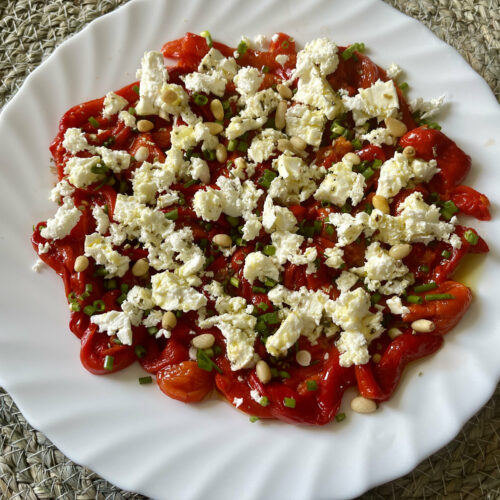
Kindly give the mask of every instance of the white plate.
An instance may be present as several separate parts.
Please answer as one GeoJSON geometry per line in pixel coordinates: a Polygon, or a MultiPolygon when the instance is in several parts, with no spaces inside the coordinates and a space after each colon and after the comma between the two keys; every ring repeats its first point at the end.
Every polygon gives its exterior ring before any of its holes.
{"type": "Polygon", "coordinates": [[[132,81],[142,53],[191,31],[209,29],[215,38],[236,45],[240,36],[285,31],[302,43],[325,34],[341,44],[364,40],[374,61],[385,67],[394,61],[404,67],[414,95],[434,97],[445,93],[451,106],[442,123],[446,132],[473,157],[473,169],[467,182],[494,198],[493,215],[497,215],[495,200],[500,174],[496,166],[500,152],[498,145],[500,117],[498,105],[486,84],[454,50],[437,39],[423,26],[377,0],[251,1],[182,0],[174,1],[137,0],[96,21],[56,50],[30,77],[0,117],[1,168],[0,207],[1,275],[0,382],[12,395],[29,422],[44,433],[71,459],[91,468],[120,487],[158,498],[270,498],[274,499],[339,498],[355,496],[373,486],[402,475],[454,437],[464,423],[492,394],[500,373],[500,339],[498,323],[500,219],[475,225],[491,244],[491,252],[477,276],[474,305],[437,354],[406,371],[404,380],[392,400],[368,417],[348,412],[347,421],[322,428],[297,427],[276,422],[250,424],[247,416],[218,401],[186,406],[163,396],[155,386],[141,386],[136,382],[141,370],[136,366],[112,376],[95,377],[80,367],[78,340],[69,333],[67,307],[59,277],[47,269],[39,276],[30,269],[35,257],[29,242],[32,223],[50,216],[56,209],[46,198],[54,179],[49,170],[49,143],[56,133],[59,118],[70,106],[106,93],[132,81]]]}

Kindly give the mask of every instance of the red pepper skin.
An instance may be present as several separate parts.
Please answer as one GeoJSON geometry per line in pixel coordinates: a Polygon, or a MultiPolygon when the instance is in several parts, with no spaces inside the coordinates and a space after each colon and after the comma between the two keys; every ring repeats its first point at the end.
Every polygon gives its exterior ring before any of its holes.
{"type": "Polygon", "coordinates": [[[382,355],[381,360],[377,363],[370,362],[364,365],[359,365],[355,367],[356,377],[360,394],[364,397],[378,401],[385,401],[389,399],[397,386],[401,377],[403,371],[408,363],[415,360],[432,354],[438,350],[443,343],[443,338],[439,336],[428,334],[414,334],[407,332],[393,339],[382,355]]]}
{"type": "Polygon", "coordinates": [[[491,220],[491,215],[489,209],[490,205],[489,198],[468,186],[460,185],[455,187],[450,194],[450,199],[452,200],[462,213],[475,217],[480,220],[485,221],[491,220]]]}
{"type": "Polygon", "coordinates": [[[470,305],[472,300],[472,294],[470,289],[466,286],[460,283],[453,281],[446,281],[440,285],[437,289],[432,291],[433,294],[439,294],[448,293],[454,295],[455,299],[443,300],[437,300],[420,304],[413,304],[409,305],[410,312],[403,316],[403,321],[410,323],[419,319],[428,319],[434,322],[435,328],[431,335],[443,335],[450,331],[459,321],[470,305]]]}
{"type": "Polygon", "coordinates": [[[439,193],[445,193],[452,190],[464,180],[470,169],[471,165],[471,158],[441,131],[422,126],[409,131],[401,139],[399,144],[403,147],[411,146],[415,148],[417,158],[421,158],[427,161],[435,159],[440,170],[433,178],[430,183],[431,191],[436,191],[439,193]]]}

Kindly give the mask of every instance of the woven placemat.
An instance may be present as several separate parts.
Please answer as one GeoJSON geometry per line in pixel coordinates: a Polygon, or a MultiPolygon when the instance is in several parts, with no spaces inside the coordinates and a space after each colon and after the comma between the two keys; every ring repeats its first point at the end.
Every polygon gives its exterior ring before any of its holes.
{"type": "MultiPolygon", "coordinates": [[[[420,464],[410,474],[372,490],[360,498],[364,499],[460,499],[479,498],[491,500],[500,498],[500,386],[485,407],[467,423],[454,441],[420,464]]],[[[0,497],[7,499],[143,499],[143,496],[120,490],[91,471],[75,464],[68,459],[41,433],[33,429],[25,420],[8,394],[0,388],[0,497]]],[[[45,59],[63,40],[83,28],[87,23],[123,4],[127,0],[0,0],[0,108],[15,93],[27,75],[45,59]]],[[[484,77],[499,99],[500,95],[500,62],[499,57],[500,7],[499,0],[385,0],[401,11],[421,21],[442,39],[459,50],[472,67],[484,77]]]]}

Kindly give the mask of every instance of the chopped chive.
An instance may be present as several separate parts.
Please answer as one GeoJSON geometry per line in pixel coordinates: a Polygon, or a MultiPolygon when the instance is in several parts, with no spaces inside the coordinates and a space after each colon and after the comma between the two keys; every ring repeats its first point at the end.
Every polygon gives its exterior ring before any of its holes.
{"type": "Polygon", "coordinates": [[[413,295],[408,295],[406,301],[413,304],[422,304],[423,300],[421,296],[413,295]]]}
{"type": "Polygon", "coordinates": [[[295,408],[296,406],[296,400],[293,398],[291,398],[285,397],[283,403],[285,407],[291,408],[295,408]]]}
{"type": "Polygon", "coordinates": [[[276,247],[273,245],[265,245],[263,249],[263,253],[268,256],[272,256],[275,255],[276,251],[276,247]]]}
{"type": "Polygon", "coordinates": [[[201,349],[197,349],[197,363],[199,368],[205,371],[211,372],[214,368],[218,373],[222,373],[222,370],[216,365],[214,361],[212,361],[205,351],[201,349]]]}
{"type": "Polygon", "coordinates": [[[117,283],[116,279],[110,279],[104,281],[104,288],[109,291],[109,290],[113,290],[117,288],[117,283]]]}
{"type": "Polygon", "coordinates": [[[184,312],[180,310],[176,310],[178,311],[175,311],[175,314],[177,318],[178,318],[182,317],[183,313],[184,312]]]}
{"type": "Polygon", "coordinates": [[[239,141],[236,149],[241,152],[245,152],[248,150],[249,146],[249,145],[247,142],[243,141],[239,141]]]}
{"type": "Polygon", "coordinates": [[[204,349],[204,351],[209,358],[212,358],[214,356],[214,352],[212,348],[208,348],[204,349]]]}
{"type": "Polygon", "coordinates": [[[280,370],[277,375],[283,379],[290,379],[291,377],[290,373],[286,371],[282,370],[280,370]]]}
{"type": "Polygon", "coordinates": [[[172,210],[169,212],[165,213],[165,218],[169,220],[176,221],[178,218],[178,210],[177,208],[173,210],[172,210]]]}
{"type": "Polygon", "coordinates": [[[125,283],[121,283],[123,284],[120,284],[120,291],[123,293],[127,293],[129,290],[129,285],[125,283]]]}
{"type": "Polygon", "coordinates": [[[316,381],[314,380],[307,380],[306,382],[307,390],[310,391],[315,391],[318,389],[318,385],[316,381]]]}
{"type": "Polygon", "coordinates": [[[138,85],[134,85],[132,88],[132,90],[138,94],[140,93],[140,89],[138,85]]]}
{"type": "Polygon", "coordinates": [[[448,200],[442,203],[441,214],[442,215],[444,219],[449,221],[453,216],[453,215],[459,211],[459,210],[455,204],[452,200],[448,200]]]}
{"type": "Polygon", "coordinates": [[[470,243],[472,245],[476,245],[478,242],[479,238],[477,234],[470,229],[468,229],[463,235],[466,241],[470,243]]]}
{"type": "Polygon", "coordinates": [[[100,125],[97,119],[91,116],[91,117],[88,118],[88,121],[92,126],[93,127],[98,129],[100,126],[100,125]]]}
{"type": "Polygon", "coordinates": [[[103,312],[105,309],[105,302],[99,299],[97,300],[95,300],[92,305],[94,308],[96,312],[103,312]]]}
{"type": "Polygon", "coordinates": [[[198,93],[193,95],[193,100],[197,106],[203,106],[207,104],[208,102],[208,97],[202,94],[198,94],[198,93]]]}
{"type": "Polygon", "coordinates": [[[431,123],[426,123],[427,126],[432,129],[438,130],[438,131],[442,129],[442,128],[438,123],[434,122],[429,122],[431,123]]]}
{"type": "Polygon", "coordinates": [[[284,40],[281,44],[281,47],[284,49],[288,49],[289,47],[289,42],[288,40],[284,40]]]}
{"type": "Polygon", "coordinates": [[[96,311],[95,307],[92,305],[88,305],[84,307],[83,312],[89,316],[92,316],[96,311]]]}
{"type": "Polygon", "coordinates": [[[323,225],[321,221],[319,220],[315,220],[313,224],[313,230],[315,234],[317,234],[321,233],[322,227],[323,225]]]}
{"type": "Polygon", "coordinates": [[[240,55],[244,55],[246,52],[248,48],[248,44],[243,40],[241,40],[238,45],[237,47],[237,51],[240,55]]]}
{"type": "Polygon", "coordinates": [[[268,304],[264,302],[259,302],[261,303],[257,304],[257,307],[265,312],[269,308],[268,304]]]}
{"type": "Polygon", "coordinates": [[[269,400],[266,396],[262,396],[259,402],[259,403],[261,406],[266,407],[269,405],[269,400]]]}
{"type": "Polygon", "coordinates": [[[127,294],[123,293],[116,299],[118,304],[120,305],[126,300],[127,296],[127,294]]]}
{"type": "Polygon", "coordinates": [[[269,66],[265,65],[263,65],[261,69],[262,73],[268,73],[270,70],[269,66]]]}
{"type": "Polygon", "coordinates": [[[214,354],[215,356],[220,355],[222,352],[222,348],[220,346],[216,345],[215,344],[213,348],[214,354]]]}
{"type": "Polygon", "coordinates": [[[419,266],[418,270],[423,273],[428,273],[429,271],[429,267],[426,265],[423,265],[419,266]]]}
{"type": "Polygon", "coordinates": [[[375,173],[373,169],[370,167],[369,167],[363,171],[362,174],[366,179],[367,179],[371,178],[374,174],[375,173]]]}
{"type": "Polygon", "coordinates": [[[230,278],[230,284],[236,288],[238,288],[240,283],[239,284],[239,279],[236,277],[234,276],[230,278]]]}
{"type": "Polygon", "coordinates": [[[346,130],[345,127],[344,127],[338,123],[334,122],[332,125],[331,130],[334,135],[338,136],[342,135],[345,131],[346,130]]]}
{"type": "Polygon", "coordinates": [[[378,169],[382,166],[383,162],[383,161],[377,158],[373,161],[372,166],[373,169],[378,169]]]}
{"type": "Polygon", "coordinates": [[[433,281],[428,283],[420,285],[414,287],[414,291],[415,293],[419,293],[429,291],[434,289],[438,287],[438,285],[433,281]]]}
{"type": "Polygon", "coordinates": [[[155,326],[150,326],[152,327],[148,327],[147,330],[148,334],[152,336],[157,334],[156,333],[158,332],[158,328],[155,326]]]}
{"type": "Polygon", "coordinates": [[[356,138],[352,140],[351,143],[353,146],[355,150],[357,150],[361,149],[362,145],[361,141],[357,138],[356,138]]]}
{"type": "Polygon", "coordinates": [[[253,285],[252,290],[255,293],[266,293],[267,291],[264,287],[254,286],[253,285]]]}
{"type": "Polygon", "coordinates": [[[135,115],[136,114],[136,110],[135,107],[129,107],[128,109],[128,113],[132,115],[135,115]]]}
{"type": "Polygon", "coordinates": [[[134,349],[135,351],[136,356],[140,359],[144,357],[146,355],[147,351],[142,345],[136,345],[134,349]]]}
{"type": "Polygon", "coordinates": [[[239,217],[227,216],[226,215],[226,219],[229,224],[233,227],[234,227],[238,226],[240,221],[239,217]]]}
{"type": "Polygon", "coordinates": [[[267,169],[266,169],[261,177],[258,182],[260,186],[269,189],[270,186],[273,180],[277,177],[277,173],[271,170],[267,169]]]}
{"type": "Polygon", "coordinates": [[[140,377],[138,380],[140,385],[151,384],[152,382],[152,377],[150,376],[146,376],[144,377],[140,377]]]}
{"type": "Polygon", "coordinates": [[[271,312],[269,313],[261,314],[260,319],[261,320],[268,324],[278,324],[280,320],[279,319],[277,312],[271,312]]]}
{"type": "Polygon", "coordinates": [[[374,305],[378,303],[381,299],[381,294],[380,294],[376,292],[371,295],[371,304],[374,305]]]}
{"type": "Polygon", "coordinates": [[[113,369],[114,361],[114,357],[110,355],[106,355],[104,361],[104,369],[110,371],[113,369]]]}
{"type": "Polygon", "coordinates": [[[425,295],[425,300],[428,301],[442,300],[455,299],[455,296],[451,294],[447,293],[442,293],[444,294],[429,294],[425,295]]]}
{"type": "Polygon", "coordinates": [[[71,302],[70,305],[70,310],[74,312],[79,312],[81,310],[81,306],[76,302],[71,302]]]}
{"type": "Polygon", "coordinates": [[[442,257],[446,259],[447,259],[451,257],[451,252],[447,250],[443,250],[441,254],[442,257]]]}
{"type": "Polygon", "coordinates": [[[257,416],[250,416],[249,419],[251,423],[254,423],[258,421],[259,419],[259,417],[257,416]]]}
{"type": "Polygon", "coordinates": [[[342,422],[346,417],[345,413],[340,413],[335,416],[335,420],[338,422],[342,422]]]}
{"type": "Polygon", "coordinates": [[[277,281],[274,280],[270,278],[266,278],[265,282],[264,280],[264,285],[267,287],[271,288],[277,285],[277,281]]]}
{"type": "Polygon", "coordinates": [[[227,150],[231,152],[235,151],[237,147],[238,143],[236,140],[230,140],[227,147],[227,150]]]}
{"type": "Polygon", "coordinates": [[[329,224],[325,226],[325,231],[327,235],[332,236],[334,233],[334,229],[333,225],[329,224]]]}
{"type": "Polygon", "coordinates": [[[410,85],[406,82],[403,82],[398,85],[398,86],[400,90],[404,92],[408,90],[409,86],[410,85]]]}
{"type": "Polygon", "coordinates": [[[183,187],[187,189],[188,188],[192,186],[197,184],[198,182],[198,181],[194,179],[191,179],[184,184],[183,183],[183,187]]]}
{"type": "Polygon", "coordinates": [[[361,42],[357,42],[349,46],[343,51],[342,56],[343,60],[348,60],[352,58],[355,54],[353,53],[356,51],[360,52],[364,52],[365,48],[365,44],[361,42]]]}
{"type": "Polygon", "coordinates": [[[201,35],[206,41],[208,47],[212,47],[213,45],[213,41],[211,35],[211,34],[209,31],[205,30],[200,33],[200,37],[201,35]]]}

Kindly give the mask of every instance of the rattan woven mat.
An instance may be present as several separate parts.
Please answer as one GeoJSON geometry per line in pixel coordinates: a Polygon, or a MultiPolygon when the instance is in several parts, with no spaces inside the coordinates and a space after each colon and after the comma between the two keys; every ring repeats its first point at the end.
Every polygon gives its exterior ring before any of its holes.
{"type": "MultiPolygon", "coordinates": [[[[408,475],[374,489],[364,495],[362,499],[457,499],[482,498],[491,500],[500,498],[500,387],[482,410],[467,423],[454,441],[420,464],[408,475]]],[[[42,434],[33,429],[25,420],[8,394],[0,388],[0,497],[7,499],[122,499],[126,498],[141,499],[145,497],[119,489],[89,470],[72,463],[42,434]]],[[[123,4],[127,0],[0,0],[0,106],[4,105],[20,86],[28,74],[36,67],[65,39],[81,29],[89,22],[123,4]]],[[[475,70],[483,76],[499,99],[500,93],[500,62],[499,58],[500,6],[499,0],[386,0],[401,11],[421,21],[443,40],[458,49],[475,70]]]]}

